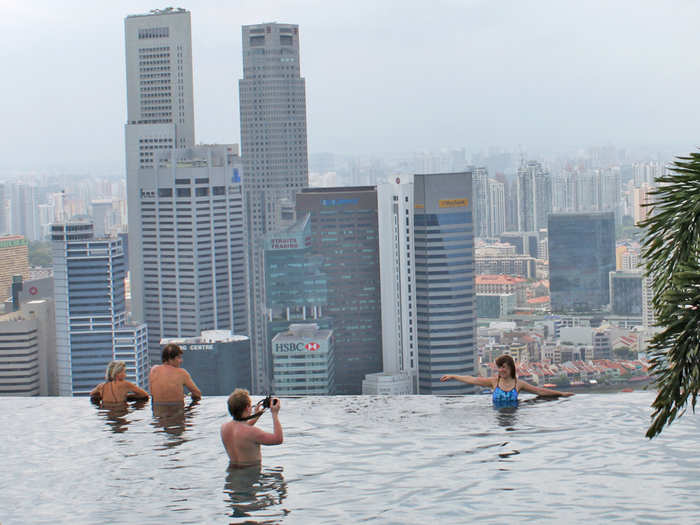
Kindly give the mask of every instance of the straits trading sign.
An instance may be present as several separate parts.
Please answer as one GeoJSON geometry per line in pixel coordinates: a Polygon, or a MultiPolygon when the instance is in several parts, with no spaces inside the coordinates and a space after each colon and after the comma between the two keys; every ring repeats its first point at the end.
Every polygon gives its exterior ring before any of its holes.
{"type": "Polygon", "coordinates": [[[289,341],[273,342],[273,352],[278,354],[289,353],[321,352],[325,350],[325,345],[323,342],[319,342],[306,340],[307,341],[289,341]]]}
{"type": "Polygon", "coordinates": [[[265,250],[290,250],[304,248],[310,246],[311,242],[311,236],[304,237],[303,233],[298,235],[290,236],[281,237],[283,236],[275,236],[266,238],[265,243],[265,250]]]}
{"type": "Polygon", "coordinates": [[[457,199],[443,199],[439,200],[439,208],[445,208],[468,207],[468,199],[464,198],[457,199]]]}

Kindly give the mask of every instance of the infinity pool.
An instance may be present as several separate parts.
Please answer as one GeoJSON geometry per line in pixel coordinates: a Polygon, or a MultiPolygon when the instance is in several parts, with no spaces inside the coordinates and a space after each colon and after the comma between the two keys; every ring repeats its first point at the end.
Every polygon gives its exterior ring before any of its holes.
{"type": "MultiPolygon", "coordinates": [[[[58,398],[0,398],[2,473],[0,477],[0,521],[1,525],[36,523],[344,523],[559,523],[697,523],[700,515],[700,417],[688,413],[654,441],[644,438],[652,395],[649,391],[619,394],[590,394],[554,401],[527,401],[514,409],[493,409],[487,396],[447,397],[344,397],[284,399],[280,415],[285,433],[284,445],[263,448],[263,468],[227,471],[227,458],[219,439],[219,426],[228,419],[224,398],[208,398],[181,413],[154,415],[149,404],[118,411],[100,410],[84,399],[58,398]]],[[[270,431],[271,417],[267,413],[258,425],[270,431]]]]}

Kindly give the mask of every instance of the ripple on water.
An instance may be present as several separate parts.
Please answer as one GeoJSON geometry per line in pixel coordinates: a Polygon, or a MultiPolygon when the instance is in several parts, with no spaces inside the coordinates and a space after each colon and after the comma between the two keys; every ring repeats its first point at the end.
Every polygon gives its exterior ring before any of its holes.
{"type": "MultiPolygon", "coordinates": [[[[566,400],[524,402],[517,408],[493,410],[487,396],[443,397],[430,396],[305,398],[284,399],[280,415],[286,433],[283,446],[264,448],[261,468],[229,470],[219,435],[219,426],[228,419],[225,398],[210,398],[175,414],[153,413],[149,405],[131,406],[126,409],[96,408],[83,399],[0,399],[0,424],[8,437],[0,442],[4,470],[0,480],[0,523],[35,523],[352,523],[364,521],[387,523],[463,522],[467,515],[470,521],[489,523],[580,523],[593,521],[694,523],[700,513],[697,442],[700,418],[689,413],[653,441],[645,440],[651,393],[603,395],[579,395],[566,400]],[[500,512],[509,508],[507,519],[500,512]]],[[[270,416],[264,416],[258,426],[271,430],[270,416]]]]}

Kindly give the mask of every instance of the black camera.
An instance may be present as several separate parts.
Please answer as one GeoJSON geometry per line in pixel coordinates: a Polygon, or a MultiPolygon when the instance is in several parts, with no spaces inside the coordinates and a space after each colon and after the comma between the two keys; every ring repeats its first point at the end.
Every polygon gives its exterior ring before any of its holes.
{"type": "Polygon", "coordinates": [[[270,406],[276,404],[276,399],[273,400],[272,396],[268,394],[262,401],[262,407],[265,408],[270,408],[270,406]]]}

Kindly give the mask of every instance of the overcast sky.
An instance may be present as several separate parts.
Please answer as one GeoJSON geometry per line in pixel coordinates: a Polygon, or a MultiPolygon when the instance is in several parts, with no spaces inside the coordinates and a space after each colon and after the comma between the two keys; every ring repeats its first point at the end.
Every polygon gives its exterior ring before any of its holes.
{"type": "MultiPolygon", "coordinates": [[[[189,9],[192,17],[196,140],[200,142],[239,142],[238,79],[242,77],[240,25],[273,21],[300,24],[302,76],[306,78],[310,153],[328,152],[354,154],[435,150],[444,147],[465,147],[469,153],[491,146],[513,149],[559,151],[592,145],[645,146],[686,153],[700,144],[700,30],[700,2],[689,0],[550,0],[399,0],[298,0],[294,1],[228,0],[220,1],[182,1],[171,5],[189,9]]],[[[0,0],[0,74],[0,170],[123,170],[125,105],[123,17],[170,5],[130,1],[72,0],[0,0]]]]}

